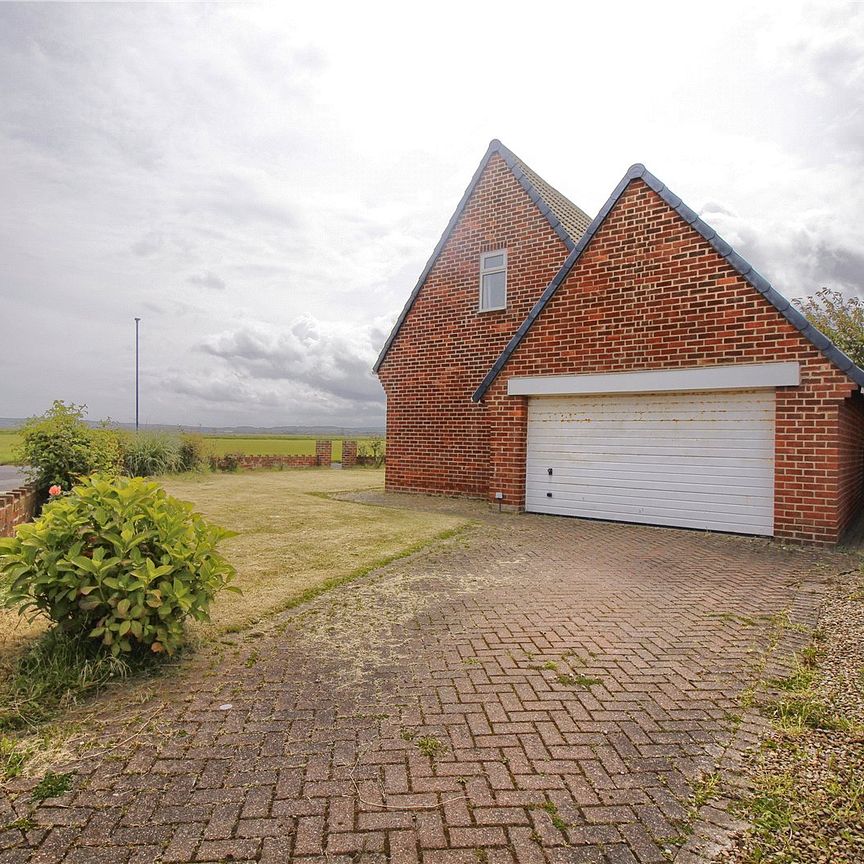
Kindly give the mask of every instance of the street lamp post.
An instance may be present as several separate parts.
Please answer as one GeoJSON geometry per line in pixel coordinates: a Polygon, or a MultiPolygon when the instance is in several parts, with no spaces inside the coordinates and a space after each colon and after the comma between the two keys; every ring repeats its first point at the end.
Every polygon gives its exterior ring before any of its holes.
{"type": "Polygon", "coordinates": [[[139,427],[139,323],[141,319],[135,316],[135,405],[135,428],[137,433],[139,427]]]}

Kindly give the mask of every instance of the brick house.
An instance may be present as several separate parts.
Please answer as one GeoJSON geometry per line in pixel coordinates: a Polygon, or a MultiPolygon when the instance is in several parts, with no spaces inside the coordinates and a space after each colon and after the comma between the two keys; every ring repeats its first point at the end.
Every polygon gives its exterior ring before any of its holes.
{"type": "Polygon", "coordinates": [[[545,513],[783,537],[823,543],[835,543],[860,510],[864,493],[864,372],[815,328],[757,272],[641,164],[630,168],[593,221],[499,142],[490,145],[374,365],[387,395],[387,489],[482,497],[507,507],[545,513]]]}

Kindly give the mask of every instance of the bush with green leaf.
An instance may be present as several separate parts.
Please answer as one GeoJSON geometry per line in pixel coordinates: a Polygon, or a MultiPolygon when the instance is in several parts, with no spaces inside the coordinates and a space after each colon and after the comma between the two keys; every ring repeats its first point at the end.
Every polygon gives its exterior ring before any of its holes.
{"type": "Polygon", "coordinates": [[[209,620],[208,609],[215,594],[222,589],[238,591],[228,585],[235,575],[233,567],[215,550],[218,542],[233,534],[210,524],[188,504],[168,495],[159,485],[139,478],[115,478],[96,475],[86,479],[68,494],[48,503],[38,521],[20,526],[14,538],[0,538],[0,577],[8,582],[6,605],[33,616],[44,614],[64,632],[86,635],[101,642],[115,656],[143,649],[173,654],[182,643],[184,619],[209,620]]]}
{"type": "Polygon", "coordinates": [[[185,433],[180,438],[178,454],[179,460],[179,470],[184,471],[194,471],[200,469],[205,462],[205,458],[206,448],[203,436],[197,434],[185,433]]]}
{"type": "Polygon", "coordinates": [[[111,474],[119,470],[121,459],[119,438],[115,432],[106,428],[90,428],[85,421],[86,406],[57,400],[43,415],[29,419],[20,430],[21,441],[15,456],[25,466],[29,477],[43,496],[55,484],[67,491],[80,478],[96,472],[111,474]]]}
{"type": "Polygon", "coordinates": [[[185,470],[182,465],[181,444],[177,438],[161,433],[137,432],[123,437],[123,465],[125,473],[133,477],[144,477],[175,473],[185,470]]]}
{"type": "Polygon", "coordinates": [[[211,455],[209,458],[209,463],[212,470],[217,470],[225,472],[237,472],[243,458],[243,453],[228,453],[221,455],[211,455]]]}
{"type": "Polygon", "coordinates": [[[381,436],[373,436],[360,443],[358,456],[359,455],[363,464],[371,464],[374,468],[379,468],[384,464],[385,458],[386,444],[385,439],[381,436]]]}

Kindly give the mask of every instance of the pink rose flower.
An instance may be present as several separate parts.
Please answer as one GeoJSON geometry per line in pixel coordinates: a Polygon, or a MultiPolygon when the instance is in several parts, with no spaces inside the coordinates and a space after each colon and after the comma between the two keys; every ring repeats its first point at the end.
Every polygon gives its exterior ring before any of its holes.
{"type": "Polygon", "coordinates": [[[48,489],[49,496],[54,497],[58,496],[62,494],[62,488],[58,485],[54,484],[48,489]]]}

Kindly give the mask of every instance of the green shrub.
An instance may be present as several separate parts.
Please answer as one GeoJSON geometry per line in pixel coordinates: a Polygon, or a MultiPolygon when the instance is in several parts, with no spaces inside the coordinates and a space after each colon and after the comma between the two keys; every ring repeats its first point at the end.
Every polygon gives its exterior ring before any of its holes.
{"type": "Polygon", "coordinates": [[[239,469],[240,462],[243,457],[243,453],[230,453],[219,456],[211,456],[209,460],[211,469],[227,472],[235,472],[239,469]]]}
{"type": "Polygon", "coordinates": [[[130,476],[144,477],[196,470],[201,467],[205,460],[204,454],[205,446],[203,436],[188,433],[178,437],[162,433],[143,433],[139,432],[125,436],[123,440],[123,461],[125,473],[130,476]]]}
{"type": "Polygon", "coordinates": [[[358,450],[358,456],[360,456],[363,464],[370,464],[376,468],[380,468],[384,463],[386,446],[385,439],[381,436],[372,436],[365,441],[361,441],[358,450]]]}
{"type": "Polygon", "coordinates": [[[205,463],[205,442],[202,435],[186,433],[181,436],[180,440],[178,453],[179,461],[179,469],[182,471],[194,471],[199,469],[205,463]]]}
{"type": "Polygon", "coordinates": [[[126,474],[133,477],[144,477],[175,473],[182,470],[181,444],[177,438],[161,433],[136,432],[123,438],[123,466],[126,474]]]}
{"type": "Polygon", "coordinates": [[[28,466],[27,473],[42,495],[46,495],[49,487],[55,484],[68,491],[78,479],[94,473],[112,474],[119,470],[121,461],[120,442],[116,433],[106,428],[90,428],[84,421],[87,407],[57,400],[42,416],[29,419],[20,430],[21,440],[15,457],[28,466]]]}
{"type": "Polygon", "coordinates": [[[156,484],[139,478],[111,478],[97,475],[86,479],[69,494],[48,503],[38,521],[20,526],[14,538],[0,538],[0,574],[9,580],[6,606],[17,607],[22,614],[45,614],[63,633],[84,634],[99,641],[115,656],[143,649],[172,654],[182,642],[184,619],[207,620],[210,601],[234,576],[234,568],[216,552],[216,543],[232,534],[209,524],[187,504],[170,496],[156,484]]]}

